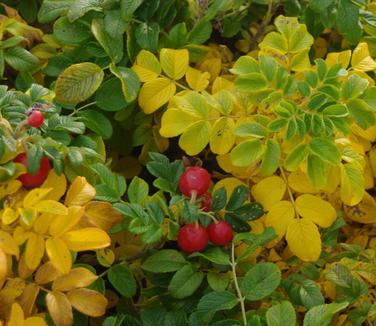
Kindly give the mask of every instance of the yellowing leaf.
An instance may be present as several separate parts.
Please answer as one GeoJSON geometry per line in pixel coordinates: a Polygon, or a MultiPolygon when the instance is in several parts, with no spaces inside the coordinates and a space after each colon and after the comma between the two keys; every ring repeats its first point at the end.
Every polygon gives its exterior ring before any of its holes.
{"type": "Polygon", "coordinates": [[[272,176],[264,179],[252,187],[251,193],[255,200],[261,204],[266,211],[270,210],[272,207],[282,199],[285,193],[286,189],[286,185],[282,178],[276,176],[272,176]]]}
{"type": "Polygon", "coordinates": [[[41,284],[41,285],[52,282],[53,281],[58,277],[60,276],[61,272],[58,271],[51,261],[48,261],[39,267],[35,274],[35,275],[34,279],[37,284],[41,284]]]}
{"type": "Polygon", "coordinates": [[[363,172],[356,163],[348,163],[341,166],[341,185],[340,189],[341,199],[346,205],[352,206],[358,204],[362,199],[365,193],[364,188],[364,181],[363,172]]]}
{"type": "Polygon", "coordinates": [[[230,177],[222,179],[216,183],[213,189],[213,193],[223,187],[226,189],[227,195],[227,199],[228,201],[230,197],[235,188],[239,186],[247,186],[244,182],[236,178],[232,177],[230,177]]]}
{"type": "Polygon", "coordinates": [[[305,194],[298,197],[295,202],[296,210],[300,216],[310,220],[316,224],[322,227],[326,228],[332,225],[336,218],[336,212],[332,205],[320,198],[310,194],[305,194]]]}
{"type": "Polygon", "coordinates": [[[25,197],[23,201],[23,206],[26,208],[32,207],[45,198],[52,190],[52,188],[47,188],[49,189],[43,188],[45,189],[40,188],[36,188],[36,189],[31,190],[25,197]]]}
{"type": "Polygon", "coordinates": [[[19,190],[22,186],[22,183],[18,180],[9,180],[11,181],[3,182],[0,185],[0,199],[4,198],[6,196],[13,194],[19,190]]]}
{"type": "Polygon", "coordinates": [[[164,77],[161,77],[145,83],[141,88],[139,95],[138,101],[140,106],[146,114],[151,114],[169,101],[176,91],[176,87],[173,81],[164,77]]]}
{"type": "Polygon", "coordinates": [[[93,201],[85,206],[85,210],[84,217],[82,223],[86,225],[93,226],[100,228],[108,232],[112,225],[121,221],[122,221],[122,215],[117,211],[113,208],[111,204],[106,202],[93,201]]]}
{"type": "Polygon", "coordinates": [[[63,275],[59,277],[53,282],[52,287],[52,291],[69,291],[78,288],[86,287],[93,283],[93,282],[99,277],[86,268],[79,267],[73,269],[67,274],[63,275]]]}
{"type": "Polygon", "coordinates": [[[23,326],[47,326],[47,324],[43,318],[39,317],[30,317],[25,320],[23,326]]]}
{"type": "Polygon", "coordinates": [[[76,177],[69,189],[66,196],[64,204],[67,206],[81,206],[85,204],[94,198],[96,194],[95,188],[87,182],[86,178],[84,177],[76,177]]]}
{"type": "Polygon", "coordinates": [[[13,303],[11,309],[10,313],[10,317],[7,325],[10,326],[23,326],[24,324],[24,313],[21,307],[18,303],[13,303]]]}
{"type": "Polygon", "coordinates": [[[26,286],[20,299],[19,302],[25,314],[25,316],[29,316],[32,315],[36,300],[38,295],[40,291],[40,286],[34,283],[31,283],[26,286]]]}
{"type": "Polygon", "coordinates": [[[0,251],[0,287],[1,289],[5,281],[8,271],[8,262],[7,257],[5,253],[1,248],[0,251]]]}
{"type": "Polygon", "coordinates": [[[222,90],[232,90],[234,86],[234,83],[231,81],[221,76],[215,79],[212,86],[212,94],[216,94],[218,92],[222,90]]]}
{"type": "Polygon", "coordinates": [[[273,227],[275,231],[278,236],[279,241],[285,234],[288,226],[290,222],[294,219],[295,213],[294,207],[290,201],[280,201],[271,208],[267,214],[264,222],[266,227],[273,227]]]}
{"type": "Polygon", "coordinates": [[[161,128],[158,132],[164,137],[173,137],[177,136],[181,134],[191,125],[196,121],[197,121],[197,117],[193,115],[186,111],[180,109],[174,108],[170,108],[163,114],[161,124],[161,128]]]}
{"type": "Polygon", "coordinates": [[[186,72],[186,80],[190,88],[191,88],[196,91],[200,92],[206,89],[209,84],[210,73],[206,72],[202,72],[199,70],[189,67],[188,68],[186,72]]]}
{"type": "Polygon", "coordinates": [[[160,75],[161,71],[161,67],[159,62],[157,58],[154,54],[149,51],[145,50],[141,50],[137,55],[135,64],[132,66],[132,70],[136,73],[139,78],[141,82],[147,82],[156,79],[160,75]]]}
{"type": "Polygon", "coordinates": [[[376,62],[371,58],[368,47],[368,44],[364,42],[360,42],[354,50],[352,55],[351,64],[353,69],[355,70],[366,71],[370,71],[375,69],[376,67],[376,62]]]}
{"type": "Polygon", "coordinates": [[[13,209],[9,207],[6,207],[3,211],[1,216],[1,220],[4,225],[8,225],[16,221],[19,216],[18,212],[13,209]]]}
{"type": "Polygon", "coordinates": [[[67,246],[65,242],[59,238],[53,237],[46,240],[46,251],[49,258],[54,267],[62,273],[65,274],[69,272],[71,268],[72,262],[71,255],[67,246]]]}
{"type": "Polygon", "coordinates": [[[293,254],[295,255],[303,261],[308,262],[315,262],[319,257],[321,253],[321,241],[320,234],[316,225],[311,221],[307,219],[303,218],[301,219],[295,219],[291,221],[287,229],[286,235],[286,239],[289,247],[293,254]]]}
{"type": "Polygon", "coordinates": [[[188,127],[180,137],[179,141],[179,145],[188,155],[193,156],[199,153],[205,148],[209,141],[210,129],[210,123],[206,121],[198,121],[188,127]]]}
{"type": "Polygon", "coordinates": [[[4,231],[0,230],[0,249],[2,249],[6,254],[15,255],[18,259],[19,253],[19,248],[16,242],[9,233],[8,233],[4,231]]]}
{"type": "Polygon", "coordinates": [[[80,220],[82,217],[84,213],[85,208],[84,207],[76,206],[70,206],[68,209],[68,214],[66,215],[62,215],[55,217],[50,226],[49,231],[52,236],[59,236],[73,228],[80,220]]]}
{"type": "Polygon", "coordinates": [[[298,169],[289,174],[288,179],[288,183],[291,189],[292,189],[297,192],[304,193],[318,193],[318,189],[312,186],[308,178],[307,174],[298,169]]]}
{"type": "Polygon", "coordinates": [[[26,245],[25,256],[25,260],[27,267],[31,270],[35,270],[39,265],[44,254],[45,244],[43,237],[35,233],[31,233],[28,240],[26,245]]]}
{"type": "Polygon", "coordinates": [[[56,291],[52,291],[47,293],[45,300],[47,305],[48,311],[56,326],[71,326],[73,323],[73,316],[72,307],[66,295],[60,292],[56,291]]]}
{"type": "Polygon", "coordinates": [[[351,54],[351,50],[344,50],[346,51],[338,52],[333,52],[328,54],[325,61],[326,61],[327,65],[330,67],[336,64],[340,64],[342,68],[346,69],[348,66],[350,62],[351,54]]]}
{"type": "Polygon", "coordinates": [[[86,228],[67,232],[61,237],[65,242],[70,250],[77,251],[81,251],[98,249],[103,248],[109,246],[111,242],[110,238],[107,233],[100,229],[96,228],[86,228]]]}
{"type": "Polygon", "coordinates": [[[376,202],[374,198],[366,191],[362,200],[358,204],[354,206],[350,206],[344,205],[344,212],[347,217],[356,222],[361,223],[367,224],[376,223],[376,202]]]}
{"type": "Polygon", "coordinates": [[[235,124],[232,118],[222,117],[216,121],[211,130],[210,135],[210,147],[213,153],[218,154],[224,154],[228,153],[231,149],[235,142],[235,135],[233,131],[235,127],[235,124]]]}
{"type": "Polygon", "coordinates": [[[84,314],[93,317],[97,317],[101,316],[105,313],[108,302],[106,298],[101,294],[95,291],[83,288],[81,289],[76,289],[68,292],[67,295],[68,298],[73,307],[84,314]]]}
{"type": "Polygon", "coordinates": [[[106,248],[104,249],[100,249],[96,251],[96,257],[98,261],[102,266],[106,267],[110,267],[114,262],[116,257],[115,258],[115,254],[113,250],[106,248]]]}
{"type": "Polygon", "coordinates": [[[178,80],[182,78],[185,74],[188,68],[189,60],[189,53],[187,49],[169,49],[165,48],[160,50],[160,60],[161,66],[166,75],[174,80],[178,80]]]}
{"type": "Polygon", "coordinates": [[[59,201],[61,198],[65,193],[67,189],[67,181],[65,175],[63,174],[59,176],[56,174],[54,170],[51,170],[47,178],[42,185],[41,188],[49,189],[50,188],[53,190],[47,194],[44,198],[45,199],[59,201]]]}
{"type": "Polygon", "coordinates": [[[55,215],[67,215],[68,213],[68,209],[62,204],[56,201],[52,200],[43,200],[36,204],[34,207],[39,213],[45,213],[55,215]]]}

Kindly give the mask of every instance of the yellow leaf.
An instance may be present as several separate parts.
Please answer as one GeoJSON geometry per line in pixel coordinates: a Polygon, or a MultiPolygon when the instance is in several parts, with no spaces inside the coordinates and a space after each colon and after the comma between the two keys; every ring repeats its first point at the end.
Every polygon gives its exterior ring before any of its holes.
{"type": "Polygon", "coordinates": [[[181,109],[173,108],[169,108],[162,116],[161,128],[159,132],[163,137],[173,137],[177,136],[181,134],[190,126],[197,121],[197,117],[188,112],[181,109]]]}
{"type": "Polygon", "coordinates": [[[65,274],[69,272],[71,268],[72,262],[71,255],[67,246],[65,242],[59,238],[53,237],[46,240],[46,251],[49,258],[54,267],[62,273],[65,274]]]}
{"type": "Polygon", "coordinates": [[[19,216],[18,212],[13,209],[9,207],[6,207],[3,211],[1,217],[2,222],[4,225],[8,225],[16,221],[19,216]]]}
{"type": "Polygon", "coordinates": [[[291,189],[292,189],[297,192],[304,193],[319,193],[318,189],[312,186],[308,178],[307,174],[298,169],[289,174],[288,179],[288,183],[291,189]]]}
{"type": "Polygon", "coordinates": [[[113,250],[107,248],[103,249],[97,250],[96,255],[98,261],[102,266],[106,267],[110,267],[114,262],[116,257],[115,258],[115,254],[113,250]]]}
{"type": "Polygon", "coordinates": [[[69,291],[77,288],[81,288],[86,287],[93,283],[93,282],[99,277],[86,268],[79,267],[73,269],[67,274],[61,276],[56,279],[55,280],[52,285],[52,291],[69,291]]]}
{"type": "Polygon", "coordinates": [[[90,226],[94,226],[106,231],[109,231],[113,224],[117,223],[122,221],[122,215],[117,211],[113,208],[111,204],[106,202],[92,201],[85,206],[85,209],[83,221],[84,224],[90,226]]]}
{"type": "Polygon", "coordinates": [[[73,307],[82,313],[89,316],[94,317],[98,317],[104,315],[108,302],[106,298],[101,294],[95,291],[83,288],[77,289],[71,291],[66,294],[68,298],[73,307]]]}
{"type": "Polygon", "coordinates": [[[31,233],[28,240],[26,245],[25,256],[25,262],[28,268],[32,269],[30,270],[35,270],[39,265],[41,261],[44,254],[45,244],[43,237],[35,233],[31,233]]]}
{"type": "Polygon", "coordinates": [[[96,194],[95,188],[87,182],[86,178],[78,176],[75,179],[71,185],[67,193],[64,204],[67,206],[81,206],[85,204],[94,198],[96,194]]]}
{"type": "Polygon", "coordinates": [[[376,62],[371,58],[368,47],[368,44],[364,42],[360,42],[354,50],[352,55],[351,64],[353,69],[355,70],[366,71],[370,71],[375,69],[376,67],[376,62]]]}
{"type": "Polygon", "coordinates": [[[221,71],[222,67],[222,62],[220,58],[210,58],[203,60],[200,64],[198,68],[202,71],[207,71],[210,75],[210,81],[214,81],[219,75],[221,71]]]}
{"type": "Polygon", "coordinates": [[[372,172],[375,179],[376,179],[376,148],[369,150],[369,161],[372,172]]]}
{"type": "Polygon", "coordinates": [[[221,76],[217,77],[216,77],[213,83],[212,88],[212,94],[216,94],[218,92],[222,90],[232,90],[234,86],[234,83],[231,81],[221,76]]]}
{"type": "Polygon", "coordinates": [[[19,190],[22,186],[22,183],[18,180],[9,180],[11,181],[3,182],[0,185],[0,199],[4,198],[6,196],[13,194],[19,190]]]}
{"type": "Polygon", "coordinates": [[[188,155],[193,156],[198,154],[205,148],[209,141],[210,133],[210,129],[211,127],[209,122],[205,121],[197,121],[197,122],[189,126],[179,138],[179,145],[188,155]]]}
{"type": "Polygon", "coordinates": [[[187,49],[169,49],[165,48],[160,50],[160,60],[161,66],[163,70],[166,75],[174,80],[178,80],[182,78],[185,74],[188,68],[189,60],[189,53],[187,49]]]}
{"type": "Polygon", "coordinates": [[[342,68],[346,69],[348,66],[350,62],[351,54],[351,50],[344,50],[346,51],[338,52],[333,52],[328,54],[325,61],[326,61],[327,65],[330,67],[336,64],[340,64],[342,68]]]}
{"type": "Polygon", "coordinates": [[[4,231],[0,230],[0,249],[1,249],[7,254],[13,255],[17,257],[18,259],[19,255],[19,248],[16,242],[9,233],[8,233],[4,231]]]}
{"type": "Polygon", "coordinates": [[[52,188],[44,189],[40,188],[36,188],[36,189],[31,190],[25,197],[23,201],[23,206],[26,208],[32,207],[35,205],[47,196],[52,190],[52,188]]]}
{"type": "Polygon", "coordinates": [[[321,241],[320,234],[316,225],[311,221],[307,219],[304,218],[300,219],[295,219],[289,223],[286,234],[286,239],[291,252],[303,261],[308,262],[315,262],[319,258],[321,251],[321,241]]]}
{"type": "Polygon", "coordinates": [[[49,233],[53,236],[59,236],[73,228],[80,220],[84,214],[85,208],[80,206],[70,206],[68,209],[68,214],[66,215],[61,215],[56,217],[52,222],[49,229],[49,233]]]}
{"type": "Polygon", "coordinates": [[[151,114],[169,101],[176,91],[176,87],[173,81],[164,77],[161,77],[145,83],[141,88],[138,99],[139,105],[143,110],[147,114],[151,114]]]}
{"type": "Polygon", "coordinates": [[[356,206],[350,206],[344,205],[343,209],[346,216],[352,220],[360,223],[369,224],[376,223],[376,202],[374,198],[366,191],[363,198],[356,206]]]}
{"type": "Polygon", "coordinates": [[[13,303],[11,308],[9,321],[8,322],[7,326],[24,326],[24,313],[21,307],[18,303],[13,303]]]}
{"type": "Polygon", "coordinates": [[[290,66],[291,64],[291,69],[295,71],[305,71],[310,69],[312,67],[311,66],[308,53],[309,53],[309,50],[307,50],[295,54],[292,56],[290,66]]]}
{"type": "Polygon", "coordinates": [[[156,79],[160,75],[161,71],[161,67],[159,62],[156,56],[152,53],[146,50],[141,50],[137,55],[135,64],[132,66],[132,70],[137,74],[141,82],[147,82],[156,79]]]}
{"type": "Polygon", "coordinates": [[[30,317],[25,320],[23,326],[47,326],[47,324],[43,318],[39,317],[30,317]]]}
{"type": "Polygon", "coordinates": [[[336,212],[332,205],[320,198],[310,194],[305,194],[298,197],[295,202],[296,209],[299,215],[304,218],[310,220],[316,224],[322,227],[326,228],[332,225],[336,218],[336,212]]]}
{"type": "Polygon", "coordinates": [[[50,315],[56,326],[71,326],[73,323],[73,317],[72,306],[68,299],[66,295],[60,292],[56,291],[51,291],[53,292],[48,292],[45,299],[48,311],[50,315]]]}
{"type": "Polygon", "coordinates": [[[206,89],[209,84],[210,73],[206,72],[202,72],[199,70],[189,67],[188,68],[186,72],[186,80],[190,88],[191,88],[196,91],[200,92],[206,89]]]}
{"type": "Polygon", "coordinates": [[[44,198],[50,200],[59,201],[61,198],[65,193],[67,189],[67,182],[66,178],[64,174],[58,176],[52,168],[47,178],[42,185],[41,188],[52,188],[52,191],[47,194],[44,198]]]}
{"type": "Polygon", "coordinates": [[[36,233],[43,234],[47,233],[48,230],[52,221],[54,221],[56,217],[55,215],[47,214],[40,214],[36,219],[33,224],[33,229],[34,229],[36,233]]]}
{"type": "Polygon", "coordinates": [[[106,247],[110,245],[111,240],[107,233],[102,230],[98,228],[85,228],[83,229],[70,231],[64,234],[62,238],[65,242],[70,250],[77,251],[81,251],[98,249],[106,247]]]}
{"type": "Polygon", "coordinates": [[[45,213],[55,215],[67,215],[68,213],[68,209],[62,204],[56,201],[52,200],[43,200],[36,204],[34,207],[39,213],[45,213]]]}
{"type": "Polygon", "coordinates": [[[276,176],[272,176],[262,180],[258,183],[252,187],[251,193],[255,200],[261,204],[266,211],[270,210],[272,207],[282,199],[285,193],[286,189],[286,185],[282,178],[276,176]]]}
{"type": "Polygon", "coordinates": [[[37,284],[41,284],[41,285],[52,282],[53,281],[58,277],[60,276],[61,272],[58,271],[51,261],[47,261],[49,262],[45,263],[39,267],[35,274],[35,275],[34,279],[37,284]]]}
{"type": "Polygon", "coordinates": [[[349,163],[341,165],[341,185],[340,189],[341,199],[344,204],[351,206],[358,204],[362,199],[365,193],[364,188],[364,181],[363,172],[356,163],[349,163]]]}
{"type": "Polygon", "coordinates": [[[1,289],[5,281],[8,271],[8,263],[7,256],[3,250],[1,248],[0,251],[0,289],[1,289]]]}
{"type": "Polygon", "coordinates": [[[265,218],[265,227],[273,227],[278,237],[277,241],[281,239],[285,234],[288,226],[290,222],[294,219],[295,213],[293,205],[290,201],[280,201],[271,208],[267,214],[265,218]]]}
{"type": "Polygon", "coordinates": [[[35,303],[40,290],[40,288],[37,284],[33,283],[31,283],[26,286],[20,299],[19,302],[23,310],[26,317],[28,317],[33,314],[33,310],[35,307],[35,303]]]}
{"type": "Polygon", "coordinates": [[[223,187],[226,189],[227,196],[227,200],[229,200],[230,197],[235,188],[239,186],[247,186],[244,182],[236,178],[232,177],[230,177],[222,179],[215,184],[213,189],[213,193],[223,187]]]}
{"type": "Polygon", "coordinates": [[[228,153],[231,149],[235,142],[235,135],[233,131],[235,127],[235,124],[232,118],[222,117],[216,121],[213,126],[211,130],[210,137],[210,147],[213,153],[218,154],[224,154],[228,153]]]}

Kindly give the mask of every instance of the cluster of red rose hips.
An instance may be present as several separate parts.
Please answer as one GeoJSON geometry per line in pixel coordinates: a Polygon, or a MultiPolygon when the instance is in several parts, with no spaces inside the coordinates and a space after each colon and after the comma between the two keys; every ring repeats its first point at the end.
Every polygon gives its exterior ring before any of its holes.
{"type": "MultiPolygon", "coordinates": [[[[178,245],[184,252],[189,253],[198,252],[204,250],[210,240],[213,244],[223,246],[227,245],[233,239],[233,231],[230,225],[223,220],[219,221],[214,220],[208,227],[207,229],[201,224],[197,222],[185,225],[180,229],[178,237],[178,245]]],[[[194,201],[196,197],[200,197],[201,201],[201,207],[203,211],[210,212],[212,199],[211,195],[208,191],[210,184],[210,176],[206,169],[196,166],[188,167],[179,180],[179,188],[182,194],[190,198],[194,201]]]]}
{"type": "MultiPolygon", "coordinates": [[[[33,188],[38,187],[43,184],[47,177],[51,169],[51,166],[47,157],[43,156],[40,162],[40,166],[37,172],[33,174],[29,173],[26,173],[19,176],[18,179],[22,183],[24,187],[29,188],[33,188]]],[[[38,110],[33,110],[28,117],[26,121],[25,121],[27,125],[31,127],[38,128],[44,123],[44,117],[43,113],[38,110]]],[[[27,168],[27,157],[26,153],[21,153],[12,161],[22,164],[27,168]]]]}

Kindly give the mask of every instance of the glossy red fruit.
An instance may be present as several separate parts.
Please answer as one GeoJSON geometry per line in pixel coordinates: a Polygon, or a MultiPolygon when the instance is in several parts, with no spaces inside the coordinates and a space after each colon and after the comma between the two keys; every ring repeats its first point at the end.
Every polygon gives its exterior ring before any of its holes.
{"type": "MultiPolygon", "coordinates": [[[[18,179],[22,183],[24,187],[29,188],[33,188],[38,187],[43,184],[43,183],[46,179],[51,169],[51,166],[47,157],[43,157],[41,160],[39,170],[34,174],[26,173],[19,176],[18,179]]],[[[27,157],[25,153],[20,153],[13,161],[17,163],[20,163],[27,167],[27,157]]]]}
{"type": "Polygon", "coordinates": [[[211,223],[208,227],[207,232],[208,230],[209,238],[210,240],[213,244],[223,246],[228,244],[233,238],[233,231],[230,225],[226,222],[222,220],[223,221],[221,221],[217,223],[211,223]]]}
{"type": "Polygon", "coordinates": [[[209,239],[208,233],[205,227],[200,224],[199,225],[193,224],[187,224],[180,229],[178,237],[178,245],[184,252],[189,253],[198,252],[204,250],[208,243],[209,239]]]}
{"type": "Polygon", "coordinates": [[[211,193],[208,192],[203,195],[202,194],[201,201],[201,206],[202,210],[206,212],[210,212],[211,211],[212,203],[212,197],[211,193]]]}
{"type": "Polygon", "coordinates": [[[37,128],[41,126],[43,124],[44,120],[44,116],[42,112],[38,111],[33,111],[28,118],[27,122],[29,126],[37,128]]]}
{"type": "Polygon", "coordinates": [[[179,188],[182,194],[186,196],[190,197],[193,191],[197,191],[196,192],[199,197],[208,191],[210,184],[210,174],[204,169],[195,165],[194,167],[188,167],[184,173],[181,176],[179,180],[179,188]]]}

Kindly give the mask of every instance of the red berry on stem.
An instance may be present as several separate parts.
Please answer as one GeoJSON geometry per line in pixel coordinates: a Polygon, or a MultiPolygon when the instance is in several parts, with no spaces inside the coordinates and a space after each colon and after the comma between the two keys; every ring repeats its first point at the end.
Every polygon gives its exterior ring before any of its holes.
{"type": "Polygon", "coordinates": [[[210,212],[211,211],[212,203],[212,197],[211,193],[207,192],[201,198],[201,206],[202,210],[206,212],[210,212]]]}
{"type": "Polygon", "coordinates": [[[187,224],[180,229],[178,237],[178,245],[184,252],[189,253],[198,252],[204,250],[208,243],[209,239],[208,233],[205,227],[200,224],[187,224]]]}
{"type": "Polygon", "coordinates": [[[39,111],[33,111],[28,118],[27,122],[29,126],[36,128],[40,127],[43,124],[44,120],[44,115],[39,111]]]}
{"type": "MultiPolygon", "coordinates": [[[[33,188],[38,187],[43,184],[43,183],[46,179],[51,169],[51,166],[47,157],[42,157],[40,164],[39,170],[34,174],[26,173],[19,176],[18,179],[22,183],[24,187],[29,188],[33,188]]],[[[13,161],[17,163],[20,163],[27,167],[27,155],[24,153],[20,153],[13,161]]]]}
{"type": "Polygon", "coordinates": [[[185,172],[181,176],[179,180],[179,188],[182,194],[189,197],[191,196],[193,191],[195,191],[199,197],[208,191],[210,184],[210,174],[204,169],[200,167],[195,166],[187,168],[185,172]]]}
{"type": "Polygon", "coordinates": [[[232,240],[233,236],[233,231],[230,225],[226,222],[222,220],[220,222],[216,223],[211,223],[208,227],[208,232],[210,241],[214,244],[223,246],[226,245],[232,240]]]}

